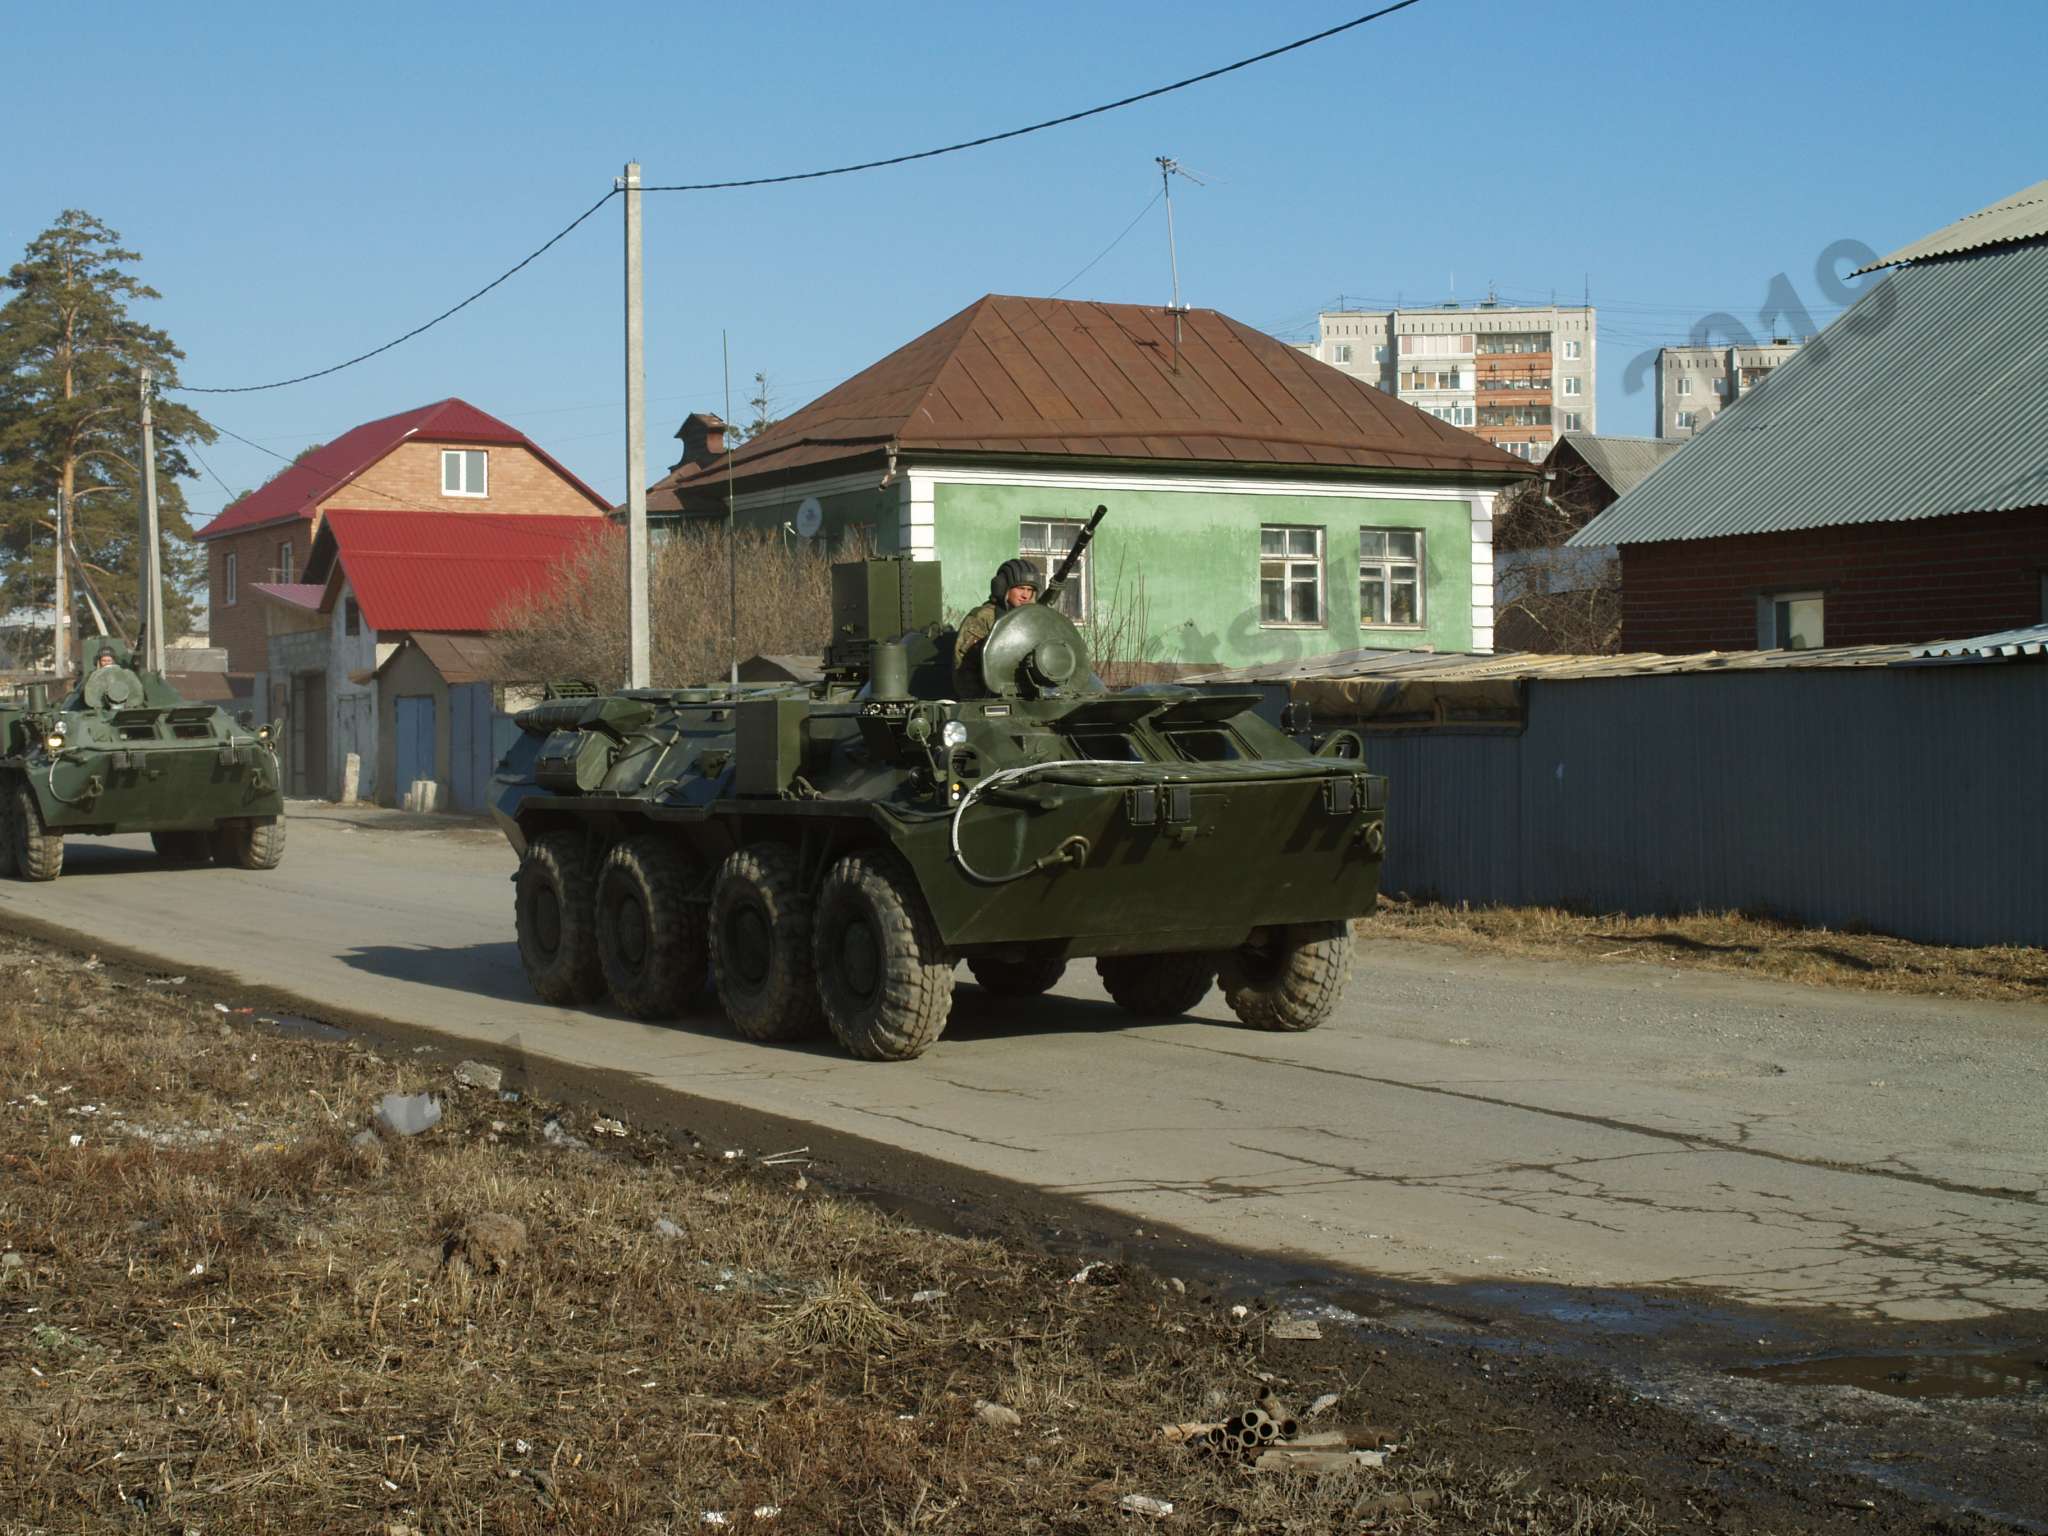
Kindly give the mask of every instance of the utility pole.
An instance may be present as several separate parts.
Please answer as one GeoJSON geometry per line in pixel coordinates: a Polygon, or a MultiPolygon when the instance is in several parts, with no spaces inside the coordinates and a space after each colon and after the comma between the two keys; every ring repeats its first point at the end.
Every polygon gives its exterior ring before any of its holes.
{"type": "Polygon", "coordinates": [[[69,677],[71,668],[70,621],[66,551],[69,536],[68,497],[64,486],[60,481],[55,512],[56,536],[53,608],[53,656],[55,672],[60,679],[69,677]]]}
{"type": "MultiPolygon", "coordinates": [[[[736,688],[739,681],[739,664],[737,630],[737,546],[736,505],[733,479],[737,445],[727,448],[727,467],[726,482],[728,521],[729,606],[731,682],[736,688]]],[[[722,330],[721,337],[724,377],[725,415],[728,434],[732,429],[729,341],[726,332],[722,330]]]]}
{"type": "Polygon", "coordinates": [[[651,687],[651,652],[649,618],[649,551],[646,500],[645,385],[641,207],[641,168],[638,162],[628,162],[620,186],[624,193],[626,405],[629,661],[628,687],[651,687]]]}
{"type": "Polygon", "coordinates": [[[152,412],[153,372],[147,367],[140,369],[141,427],[143,487],[139,573],[138,643],[142,653],[142,667],[161,674],[165,666],[165,637],[162,607],[161,553],[152,412]]]}

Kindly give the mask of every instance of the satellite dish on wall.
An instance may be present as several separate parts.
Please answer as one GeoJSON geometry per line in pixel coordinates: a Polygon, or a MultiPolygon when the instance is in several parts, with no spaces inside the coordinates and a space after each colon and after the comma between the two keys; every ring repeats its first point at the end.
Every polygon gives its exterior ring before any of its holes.
{"type": "Polygon", "coordinates": [[[815,495],[804,499],[800,504],[795,515],[794,526],[798,535],[806,539],[814,538],[822,528],[823,518],[823,509],[821,501],[815,495]]]}

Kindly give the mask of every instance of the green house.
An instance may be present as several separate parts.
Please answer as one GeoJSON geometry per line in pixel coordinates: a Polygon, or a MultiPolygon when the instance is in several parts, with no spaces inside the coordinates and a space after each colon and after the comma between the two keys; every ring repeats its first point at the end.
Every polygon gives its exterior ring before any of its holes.
{"type": "Polygon", "coordinates": [[[1465,432],[1218,312],[994,296],[975,303],[735,449],[725,447],[725,423],[699,413],[682,424],[683,457],[648,493],[649,520],[657,532],[733,514],[739,523],[944,562],[946,606],[957,614],[985,600],[994,568],[1019,554],[1054,564],[1096,504],[1111,510],[1067,599],[1102,659],[1131,676],[1266,663],[1368,647],[1490,651],[1493,635],[1492,514],[1496,492],[1531,468],[1465,432]]]}

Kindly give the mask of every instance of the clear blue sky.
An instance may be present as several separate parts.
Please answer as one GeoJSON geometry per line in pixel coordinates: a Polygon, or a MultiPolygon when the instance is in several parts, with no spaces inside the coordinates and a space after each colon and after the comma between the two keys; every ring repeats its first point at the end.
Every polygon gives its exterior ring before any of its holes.
{"type": "MultiPolygon", "coordinates": [[[[670,433],[691,408],[722,409],[720,330],[730,333],[735,414],[764,370],[784,412],[986,293],[1050,294],[1104,249],[1157,191],[1156,154],[1173,154],[1207,179],[1174,189],[1184,297],[1280,334],[1303,336],[1337,295],[1423,303],[1447,297],[1576,298],[1587,282],[1600,313],[1599,425],[1608,432],[1650,431],[1649,393],[1624,393],[1627,362],[1718,309],[1751,324],[1779,272],[1820,322],[1838,307],[1814,279],[1815,256],[1842,236],[1885,250],[2048,175],[2048,97],[2029,76],[2048,43],[2048,11],[2036,0],[1828,7],[1792,0],[1678,7],[1633,0],[1423,0],[1410,10],[1278,60],[1109,116],[937,161],[790,187],[646,199],[650,478],[673,458],[670,433]]],[[[64,207],[84,207],[123,232],[164,301],[144,308],[187,351],[186,383],[254,383],[319,368],[411,328],[499,273],[597,198],[630,157],[653,183],[781,173],[920,149],[1061,114],[1194,73],[1358,15],[1365,1],[1256,7],[1208,3],[706,7],[670,3],[577,7],[512,0],[493,5],[15,4],[6,13],[12,149],[0,162],[0,255],[9,260],[64,207]]],[[[456,394],[521,426],[615,500],[624,496],[619,203],[614,202],[539,262],[451,322],[363,366],[293,389],[199,401],[217,423],[287,454],[375,416],[456,394]]],[[[1067,296],[1162,304],[1168,296],[1164,219],[1156,206],[1067,296]]],[[[276,463],[225,438],[205,457],[237,491],[263,481],[276,463]]],[[[205,480],[186,489],[201,522],[227,499],[205,480]]]]}

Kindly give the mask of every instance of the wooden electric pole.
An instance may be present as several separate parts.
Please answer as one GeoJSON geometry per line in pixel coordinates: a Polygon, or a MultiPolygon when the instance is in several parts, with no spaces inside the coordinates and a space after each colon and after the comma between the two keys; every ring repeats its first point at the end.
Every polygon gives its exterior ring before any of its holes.
{"type": "Polygon", "coordinates": [[[53,665],[59,679],[69,678],[71,667],[69,580],[66,557],[66,548],[69,536],[68,495],[60,481],[55,511],[55,551],[53,607],[53,665]]]}
{"type": "Polygon", "coordinates": [[[163,585],[152,410],[153,372],[146,366],[140,370],[141,424],[143,489],[138,568],[139,592],[138,646],[142,668],[161,674],[165,666],[165,637],[162,607],[163,585]]]}

